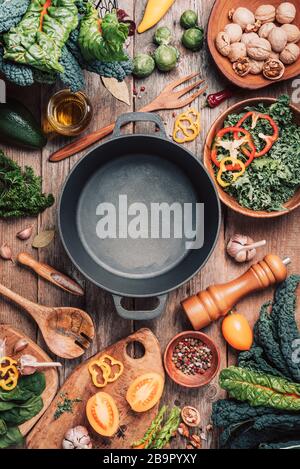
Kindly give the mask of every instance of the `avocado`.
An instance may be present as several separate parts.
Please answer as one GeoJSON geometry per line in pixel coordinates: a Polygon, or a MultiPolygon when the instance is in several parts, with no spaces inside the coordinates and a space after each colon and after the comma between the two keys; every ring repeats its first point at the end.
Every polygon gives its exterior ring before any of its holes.
{"type": "Polygon", "coordinates": [[[0,142],[7,143],[14,146],[18,146],[23,148],[36,149],[41,149],[46,145],[47,140],[31,112],[20,102],[12,98],[8,98],[6,103],[0,103],[0,142]]]}

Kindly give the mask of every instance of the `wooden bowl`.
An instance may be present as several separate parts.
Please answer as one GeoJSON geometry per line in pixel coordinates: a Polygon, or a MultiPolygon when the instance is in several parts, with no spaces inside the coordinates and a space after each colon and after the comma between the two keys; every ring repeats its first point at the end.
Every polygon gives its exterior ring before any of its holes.
{"type": "Polygon", "coordinates": [[[164,363],[165,369],[170,378],[176,383],[187,388],[198,388],[207,385],[215,376],[218,371],[220,364],[220,355],[218,349],[214,343],[206,334],[195,331],[186,331],[176,335],[168,344],[164,356],[164,363]],[[172,357],[174,349],[181,340],[187,338],[195,338],[200,340],[212,350],[212,363],[210,368],[202,375],[186,375],[178,369],[176,367],[172,361],[172,357]]]}
{"type": "MultiPolygon", "coordinates": [[[[268,1],[264,0],[252,0],[250,3],[249,0],[216,0],[209,19],[207,38],[209,50],[217,66],[230,82],[242,88],[253,89],[257,89],[265,87],[277,82],[287,80],[295,77],[300,74],[300,57],[294,64],[288,65],[287,64],[285,73],[280,80],[267,80],[262,74],[258,75],[249,74],[244,77],[239,77],[234,71],[231,63],[228,58],[221,55],[216,48],[215,41],[217,34],[223,30],[225,25],[230,22],[228,17],[228,13],[231,9],[235,9],[239,7],[247,7],[254,13],[257,7],[264,4],[271,4],[277,7],[283,0],[272,0],[268,1]]],[[[293,23],[299,27],[300,27],[300,15],[299,0],[288,0],[295,5],[297,10],[296,17],[293,23]]],[[[297,44],[300,45],[300,40],[297,44]]]]}
{"type": "MultiPolygon", "coordinates": [[[[223,203],[234,211],[246,216],[256,218],[273,218],[282,216],[287,214],[294,210],[300,206],[300,188],[288,202],[284,204],[286,211],[275,211],[271,212],[263,211],[256,211],[243,207],[232,197],[223,190],[216,181],[213,167],[210,155],[211,153],[211,148],[216,134],[222,127],[229,114],[242,112],[247,106],[254,106],[262,102],[270,105],[277,101],[275,98],[258,97],[249,99],[239,102],[227,109],[224,113],[220,115],[211,128],[207,136],[204,149],[204,164],[214,181],[220,198],[223,203]]],[[[294,106],[291,105],[295,120],[295,121],[300,126],[300,110],[294,106]]]]}

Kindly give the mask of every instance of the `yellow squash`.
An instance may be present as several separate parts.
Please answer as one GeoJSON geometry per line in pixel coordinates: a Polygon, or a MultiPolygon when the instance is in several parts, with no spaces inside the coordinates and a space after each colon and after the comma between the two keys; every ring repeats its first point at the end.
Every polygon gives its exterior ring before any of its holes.
{"type": "Polygon", "coordinates": [[[176,0],[148,0],[148,1],[144,15],[144,17],[141,23],[138,27],[138,33],[142,33],[146,31],[154,26],[160,21],[170,8],[176,0]]]}

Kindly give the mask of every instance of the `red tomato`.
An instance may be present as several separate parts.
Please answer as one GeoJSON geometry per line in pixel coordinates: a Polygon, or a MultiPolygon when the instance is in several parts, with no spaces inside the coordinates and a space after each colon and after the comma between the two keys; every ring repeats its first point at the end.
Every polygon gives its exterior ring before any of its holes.
{"type": "Polygon", "coordinates": [[[245,351],[250,349],[253,343],[253,332],[246,318],[242,314],[233,313],[225,317],[222,324],[222,332],[225,339],[234,349],[241,351],[245,351]]]}

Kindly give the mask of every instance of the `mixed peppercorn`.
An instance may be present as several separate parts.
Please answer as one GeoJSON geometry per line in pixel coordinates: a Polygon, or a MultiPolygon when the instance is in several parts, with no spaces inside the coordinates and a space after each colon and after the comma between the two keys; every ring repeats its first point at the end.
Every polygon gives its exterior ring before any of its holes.
{"type": "Polygon", "coordinates": [[[188,375],[204,374],[212,365],[212,351],[201,340],[193,338],[186,338],[179,341],[173,351],[172,360],[177,369],[178,369],[185,374],[188,375]]]}

